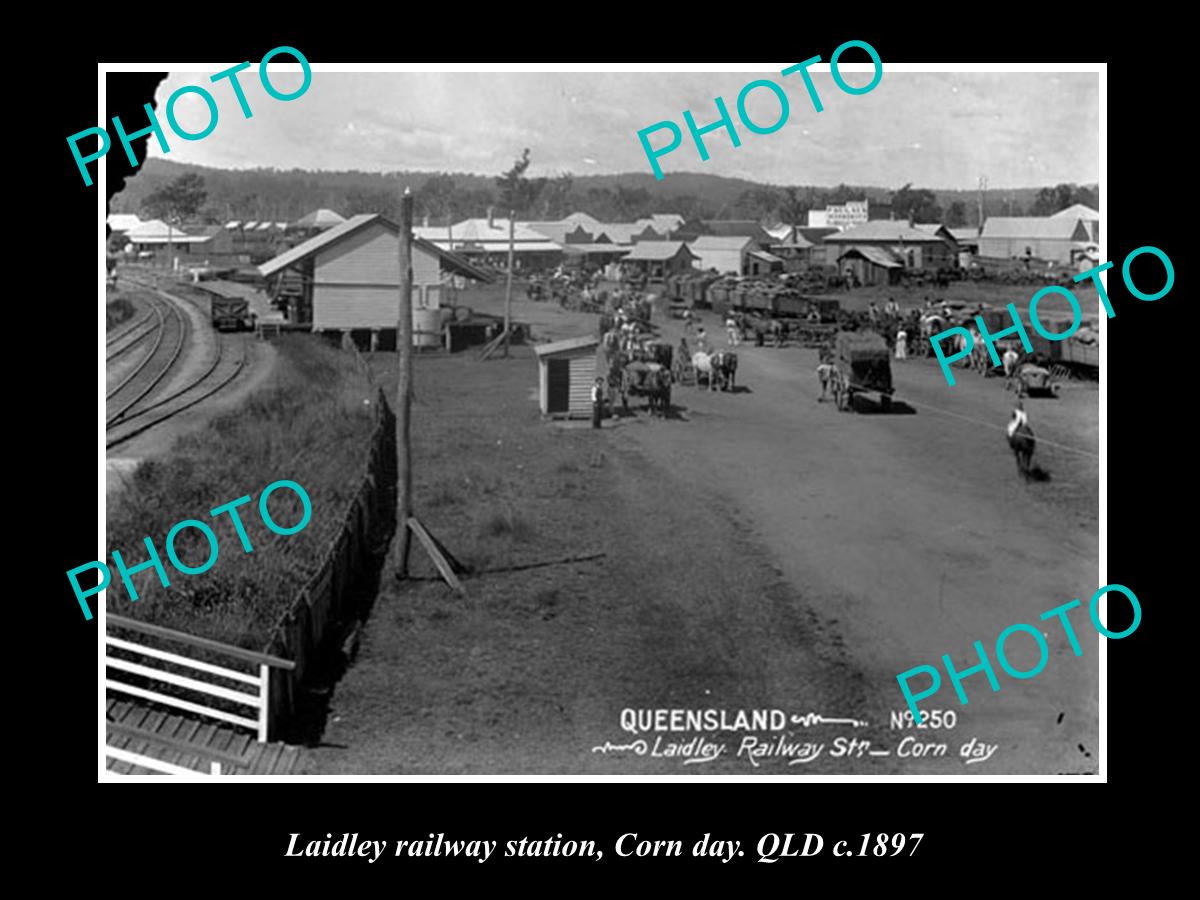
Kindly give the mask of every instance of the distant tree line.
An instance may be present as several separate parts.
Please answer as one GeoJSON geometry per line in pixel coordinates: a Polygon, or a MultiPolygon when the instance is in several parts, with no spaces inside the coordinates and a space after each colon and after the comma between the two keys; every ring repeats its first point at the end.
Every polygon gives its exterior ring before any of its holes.
{"type": "MultiPolygon", "coordinates": [[[[839,184],[833,188],[761,185],[725,178],[684,173],[655,184],[639,176],[576,176],[568,173],[530,178],[530,152],[526,149],[510,169],[493,178],[474,174],[329,172],[199,169],[174,175],[185,167],[154,161],[113,200],[112,211],[134,212],[153,219],[177,216],[184,220],[223,224],[228,220],[292,221],[322,206],[346,215],[377,212],[398,219],[401,193],[405,184],[412,190],[417,224],[441,225],[487,214],[489,207],[502,219],[513,209],[522,220],[556,220],[582,210],[602,221],[631,221],[657,213],[678,213],[687,218],[739,219],[804,224],[809,211],[854,200],[889,203],[894,218],[958,226],[978,224],[978,205],[973,191],[940,192],[907,184],[894,192],[839,184]]],[[[1077,202],[1098,208],[1097,189],[1068,183],[1036,190],[991,191],[986,195],[985,216],[1049,215],[1077,202]]]]}

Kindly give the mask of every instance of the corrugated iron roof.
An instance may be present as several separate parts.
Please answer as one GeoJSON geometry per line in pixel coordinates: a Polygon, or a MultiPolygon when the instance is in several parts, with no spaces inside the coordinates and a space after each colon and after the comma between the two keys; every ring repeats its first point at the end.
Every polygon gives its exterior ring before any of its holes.
{"type": "Polygon", "coordinates": [[[1051,218],[1081,218],[1087,221],[1099,221],[1100,217],[1099,212],[1084,204],[1080,203],[1076,203],[1052,215],[1051,218]]]}
{"type": "Polygon", "coordinates": [[[1054,238],[1072,240],[1090,240],[1090,233],[1078,217],[993,217],[986,219],[981,238],[1054,238]]]}
{"type": "Polygon", "coordinates": [[[849,228],[845,231],[828,235],[823,239],[828,243],[846,243],[851,244],[862,241],[913,242],[942,242],[940,237],[909,226],[908,221],[876,220],[849,228]]]}
{"type": "Polygon", "coordinates": [[[676,241],[643,241],[633,246],[629,255],[625,257],[626,261],[640,260],[649,261],[661,261],[673,258],[678,254],[681,248],[687,251],[691,256],[695,257],[695,253],[684,242],[676,241]]]}
{"type": "MultiPolygon", "coordinates": [[[[453,224],[453,238],[455,242],[488,241],[502,241],[507,243],[509,239],[509,220],[505,218],[493,218],[489,226],[489,219],[485,217],[468,219],[453,224]]],[[[546,236],[517,221],[513,228],[513,237],[514,243],[545,241],[546,236]]]]}
{"type": "Polygon", "coordinates": [[[713,250],[740,250],[753,243],[754,239],[748,236],[732,236],[702,235],[690,242],[692,249],[697,252],[713,250]]]}
{"type": "Polygon", "coordinates": [[[895,258],[893,254],[885,248],[873,246],[851,246],[838,256],[839,261],[843,258],[852,254],[858,254],[873,263],[888,268],[902,268],[903,264],[895,258]]]}
{"type": "Polygon", "coordinates": [[[314,227],[323,228],[333,227],[347,221],[344,217],[332,210],[325,208],[321,208],[311,212],[296,221],[295,227],[308,228],[314,227]]]}
{"type": "Polygon", "coordinates": [[[534,346],[535,352],[538,357],[556,353],[585,348],[599,345],[600,341],[596,335],[586,335],[534,346]]]}
{"type": "MultiPolygon", "coordinates": [[[[311,238],[258,266],[259,273],[266,277],[288,267],[358,231],[369,224],[377,222],[399,235],[399,226],[379,214],[359,214],[311,238]]],[[[451,271],[480,281],[491,282],[491,276],[480,270],[458,255],[442,248],[430,241],[414,236],[414,246],[419,246],[436,256],[451,271]]]]}

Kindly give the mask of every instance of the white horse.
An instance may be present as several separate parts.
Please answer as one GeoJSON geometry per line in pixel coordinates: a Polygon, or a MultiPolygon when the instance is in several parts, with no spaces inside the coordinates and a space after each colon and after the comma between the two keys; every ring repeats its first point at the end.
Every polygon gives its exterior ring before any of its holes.
{"type": "Polygon", "coordinates": [[[712,359],[712,354],[701,351],[693,354],[692,359],[693,366],[696,373],[696,383],[698,387],[702,376],[707,380],[710,390],[715,390],[715,385],[716,381],[712,359]]]}

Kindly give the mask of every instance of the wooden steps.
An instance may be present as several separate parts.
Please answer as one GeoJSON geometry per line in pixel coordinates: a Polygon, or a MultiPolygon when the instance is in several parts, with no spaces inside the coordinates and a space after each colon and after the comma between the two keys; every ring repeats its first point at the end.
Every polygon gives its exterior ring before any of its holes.
{"type": "MultiPolygon", "coordinates": [[[[107,699],[107,742],[109,746],[208,774],[214,761],[221,764],[221,775],[291,775],[300,761],[301,747],[277,742],[268,744],[257,741],[247,731],[148,707],[137,702],[111,697],[107,699]]],[[[106,767],[117,775],[151,775],[162,774],[125,761],[109,759],[106,767]]]]}

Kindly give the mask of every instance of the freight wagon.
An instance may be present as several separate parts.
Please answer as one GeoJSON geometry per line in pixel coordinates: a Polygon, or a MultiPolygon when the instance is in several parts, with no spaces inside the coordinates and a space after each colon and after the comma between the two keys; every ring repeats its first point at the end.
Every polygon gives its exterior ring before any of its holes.
{"type": "Polygon", "coordinates": [[[237,289],[218,281],[201,282],[193,286],[199,289],[202,305],[208,314],[212,326],[219,331],[231,331],[252,330],[254,326],[254,317],[251,311],[248,298],[237,289]]]}

